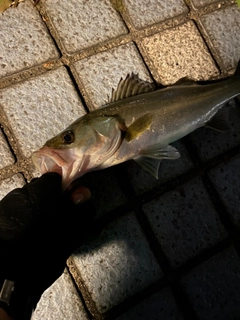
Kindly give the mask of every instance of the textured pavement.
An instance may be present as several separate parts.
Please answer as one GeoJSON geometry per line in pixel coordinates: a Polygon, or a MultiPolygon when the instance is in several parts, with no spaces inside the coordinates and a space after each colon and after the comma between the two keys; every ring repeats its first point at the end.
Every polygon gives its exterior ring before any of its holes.
{"type": "MultiPolygon", "coordinates": [[[[84,184],[91,188],[99,222],[102,226],[101,233],[85,244],[69,259],[64,273],[43,295],[33,316],[33,320],[52,319],[106,319],[129,320],[162,319],[225,320],[240,319],[240,113],[230,107],[229,122],[232,130],[223,134],[204,128],[198,130],[173,144],[181,153],[181,158],[173,161],[163,160],[157,181],[132,161],[102,171],[91,173],[83,177],[84,184]]],[[[224,78],[232,74],[240,57],[240,10],[234,1],[190,0],[41,0],[36,7],[30,0],[26,0],[14,8],[10,8],[0,15],[0,198],[14,188],[22,186],[38,174],[31,164],[30,157],[32,152],[78,117],[105,104],[112,89],[116,87],[120,79],[130,72],[138,73],[141,78],[159,85],[169,85],[186,76],[194,80],[211,80],[224,78]]],[[[229,102],[234,107],[240,107],[239,99],[229,102]]]]}

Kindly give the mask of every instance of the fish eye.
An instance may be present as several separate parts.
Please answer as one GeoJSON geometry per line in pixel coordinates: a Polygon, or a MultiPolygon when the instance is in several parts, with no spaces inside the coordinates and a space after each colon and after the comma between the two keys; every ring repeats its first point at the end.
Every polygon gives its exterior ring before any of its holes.
{"type": "Polygon", "coordinates": [[[71,144],[74,140],[74,133],[71,131],[66,131],[68,132],[64,132],[62,136],[62,141],[67,144],[71,144]]]}

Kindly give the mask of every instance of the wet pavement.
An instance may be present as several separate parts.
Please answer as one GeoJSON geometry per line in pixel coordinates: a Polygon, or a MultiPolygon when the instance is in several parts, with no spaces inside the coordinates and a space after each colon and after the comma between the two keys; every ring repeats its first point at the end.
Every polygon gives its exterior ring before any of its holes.
{"type": "MultiPolygon", "coordinates": [[[[172,144],[181,152],[181,158],[173,161],[163,160],[157,181],[132,161],[104,170],[88,174],[83,177],[83,183],[91,189],[94,203],[102,230],[69,258],[64,274],[44,293],[33,316],[33,320],[48,319],[116,319],[120,320],[171,319],[211,320],[216,319],[240,319],[240,114],[234,110],[240,106],[239,100],[235,99],[231,101],[229,117],[230,131],[225,134],[203,128],[172,144]]],[[[20,3],[17,8],[10,8],[0,15],[0,190],[1,198],[13,188],[22,186],[38,174],[31,164],[30,157],[32,152],[78,117],[103,105],[121,78],[132,72],[138,73],[141,78],[157,84],[171,85],[184,76],[199,81],[225,78],[233,73],[240,57],[240,10],[234,1],[190,0],[71,0],[42,0],[36,6],[29,0],[20,3]]]]}

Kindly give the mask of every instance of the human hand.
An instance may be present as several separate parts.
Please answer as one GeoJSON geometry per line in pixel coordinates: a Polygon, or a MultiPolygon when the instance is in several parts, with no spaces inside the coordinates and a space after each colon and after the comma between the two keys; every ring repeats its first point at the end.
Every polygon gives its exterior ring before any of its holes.
{"type": "Polygon", "coordinates": [[[89,201],[83,202],[90,197],[90,191],[82,186],[70,191],[61,192],[61,176],[55,173],[48,173],[24,186],[23,188],[14,190],[7,195],[0,203],[0,277],[13,281],[21,294],[20,300],[26,296],[31,296],[31,300],[36,304],[44,290],[50,286],[62,273],[64,269],[66,260],[69,256],[86,238],[93,228],[93,218],[95,211],[93,207],[89,201]]]}

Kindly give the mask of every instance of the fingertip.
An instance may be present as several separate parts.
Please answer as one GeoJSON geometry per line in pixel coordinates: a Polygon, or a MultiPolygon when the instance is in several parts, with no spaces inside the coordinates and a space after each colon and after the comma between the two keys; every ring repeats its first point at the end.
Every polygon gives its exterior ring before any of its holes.
{"type": "Polygon", "coordinates": [[[75,205],[77,205],[83,203],[91,198],[91,193],[89,189],[85,187],[81,186],[80,186],[72,192],[71,197],[72,200],[75,205]]]}

